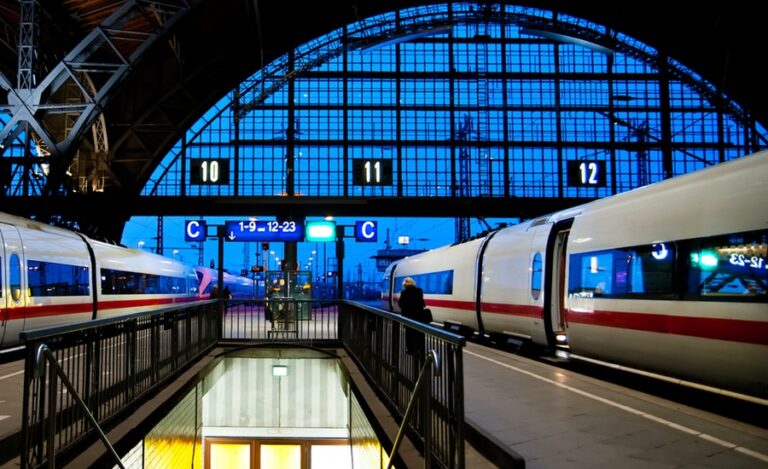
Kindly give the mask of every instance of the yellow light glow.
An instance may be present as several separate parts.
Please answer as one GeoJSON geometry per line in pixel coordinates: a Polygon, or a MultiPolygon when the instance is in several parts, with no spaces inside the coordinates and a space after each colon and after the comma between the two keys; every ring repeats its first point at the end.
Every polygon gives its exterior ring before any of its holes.
{"type": "Polygon", "coordinates": [[[315,444],[311,446],[311,453],[312,469],[352,469],[352,463],[350,446],[346,445],[319,445],[315,444]]]}
{"type": "Polygon", "coordinates": [[[301,445],[289,445],[285,444],[277,445],[271,445],[263,444],[261,447],[261,467],[273,469],[301,469],[301,445]]]}
{"type": "Polygon", "coordinates": [[[250,451],[251,446],[247,443],[243,444],[229,443],[212,443],[210,446],[211,455],[210,456],[210,468],[215,469],[219,468],[226,469],[237,467],[250,467],[250,462],[251,458],[250,451]]]}

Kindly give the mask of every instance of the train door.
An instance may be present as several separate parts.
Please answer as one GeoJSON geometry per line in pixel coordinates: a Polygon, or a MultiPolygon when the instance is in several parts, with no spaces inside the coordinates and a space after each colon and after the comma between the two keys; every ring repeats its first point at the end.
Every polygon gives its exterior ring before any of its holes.
{"type": "Polygon", "coordinates": [[[385,272],[383,290],[386,291],[387,297],[387,304],[384,306],[387,311],[395,312],[397,310],[395,308],[397,304],[394,298],[394,296],[397,292],[395,284],[395,271],[397,267],[398,263],[393,261],[387,268],[385,272]]]}
{"type": "Polygon", "coordinates": [[[11,225],[0,223],[0,281],[1,291],[0,305],[3,309],[0,313],[0,346],[16,342],[16,338],[23,329],[24,321],[24,314],[14,314],[18,311],[23,311],[24,301],[24,288],[22,250],[21,238],[16,227],[11,225]]]}
{"type": "Polygon", "coordinates": [[[551,231],[547,247],[547,260],[545,271],[545,291],[547,295],[544,299],[544,315],[547,338],[549,346],[566,345],[567,341],[558,339],[558,337],[566,337],[567,322],[565,304],[566,259],[568,238],[573,219],[557,222],[551,231]]]}

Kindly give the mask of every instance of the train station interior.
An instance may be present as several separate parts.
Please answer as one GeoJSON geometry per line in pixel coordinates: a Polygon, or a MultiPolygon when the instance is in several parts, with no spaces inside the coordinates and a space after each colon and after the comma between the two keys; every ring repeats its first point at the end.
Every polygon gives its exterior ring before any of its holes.
{"type": "Polygon", "coordinates": [[[391,467],[596,467],[760,467],[768,463],[768,430],[755,416],[768,416],[768,369],[760,358],[768,348],[768,234],[762,178],[768,165],[768,91],[758,70],[765,43],[762,30],[768,7],[738,1],[719,6],[550,1],[478,2],[407,1],[269,2],[256,0],[0,0],[0,82],[6,98],[0,104],[0,321],[0,467],[391,467]],[[677,381],[693,385],[697,404],[717,393],[733,411],[716,424],[699,410],[672,412],[666,387],[677,381]],[[433,318],[421,323],[397,304],[406,280],[415,281],[433,318]],[[620,411],[663,425],[663,431],[639,423],[625,433],[608,430],[591,415],[593,402],[608,405],[607,423],[623,426],[620,411]],[[581,378],[582,365],[620,369],[645,381],[626,393],[597,373],[581,378]],[[557,392],[591,400],[587,411],[564,399],[557,392]],[[537,347],[535,365],[521,361],[533,345],[537,347]],[[646,399],[639,394],[658,388],[666,393],[646,399]]]}

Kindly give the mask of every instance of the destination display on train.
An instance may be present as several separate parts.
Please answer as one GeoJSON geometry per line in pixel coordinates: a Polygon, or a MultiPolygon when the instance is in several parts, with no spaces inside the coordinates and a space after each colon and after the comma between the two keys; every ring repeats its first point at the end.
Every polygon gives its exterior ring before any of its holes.
{"type": "Polygon", "coordinates": [[[304,224],[293,221],[275,220],[271,221],[253,220],[243,220],[231,221],[229,220],[225,222],[225,240],[232,241],[248,242],[252,241],[261,242],[300,242],[304,241],[304,224]]]}

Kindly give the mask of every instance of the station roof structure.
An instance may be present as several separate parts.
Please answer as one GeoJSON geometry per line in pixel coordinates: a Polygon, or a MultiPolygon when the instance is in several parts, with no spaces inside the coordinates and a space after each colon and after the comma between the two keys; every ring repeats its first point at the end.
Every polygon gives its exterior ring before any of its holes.
{"type": "MultiPolygon", "coordinates": [[[[59,194],[69,163],[76,154],[91,154],[96,166],[109,173],[111,187],[103,193],[88,195],[94,210],[102,210],[119,199],[125,208],[137,199],[156,165],[188,127],[237,84],[273,60],[316,37],[360,19],[401,8],[436,3],[420,1],[343,0],[328,2],[308,2],[241,0],[64,0],[47,3],[31,0],[0,0],[0,84],[8,94],[4,104],[22,118],[25,114],[44,127],[40,144],[50,155],[50,173],[39,197],[16,200],[16,211],[23,215],[33,214],[59,194]],[[74,85],[90,99],[73,102],[65,113],[60,110],[68,105],[68,87],[74,85]],[[24,21],[34,11],[35,22],[24,21]]],[[[742,1],[707,5],[691,2],[654,2],[522,1],[513,3],[558,11],[600,23],[637,38],[681,62],[718,87],[764,125],[768,124],[768,91],[759,70],[765,53],[764,23],[768,6],[742,1]]],[[[77,196],[69,194],[56,211],[87,210],[77,196]]],[[[14,123],[2,123],[9,130],[14,123]]]]}

